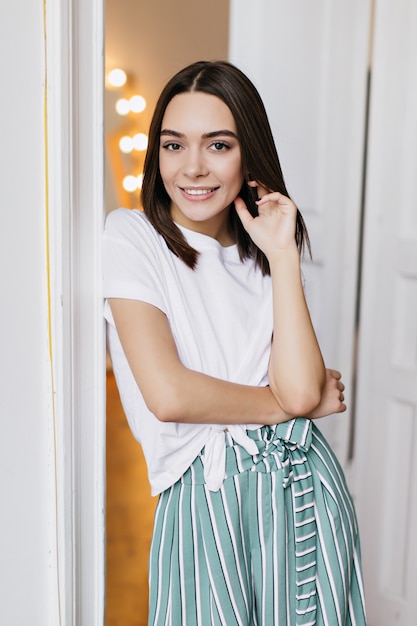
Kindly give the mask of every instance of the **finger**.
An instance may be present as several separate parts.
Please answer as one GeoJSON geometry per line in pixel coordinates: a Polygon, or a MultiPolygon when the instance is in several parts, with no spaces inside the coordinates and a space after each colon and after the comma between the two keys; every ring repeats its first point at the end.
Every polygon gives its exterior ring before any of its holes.
{"type": "Polygon", "coordinates": [[[282,206],[280,207],[290,206],[291,202],[288,198],[279,192],[268,192],[263,194],[257,202],[257,206],[261,206],[269,202],[275,202],[282,206]]]}
{"type": "Polygon", "coordinates": [[[253,217],[248,210],[245,203],[241,197],[237,197],[234,202],[235,208],[245,230],[247,230],[247,228],[254,218],[253,217]]]}
{"type": "Polygon", "coordinates": [[[340,380],[342,376],[341,372],[337,370],[328,368],[328,371],[332,377],[338,380],[340,380]]]}

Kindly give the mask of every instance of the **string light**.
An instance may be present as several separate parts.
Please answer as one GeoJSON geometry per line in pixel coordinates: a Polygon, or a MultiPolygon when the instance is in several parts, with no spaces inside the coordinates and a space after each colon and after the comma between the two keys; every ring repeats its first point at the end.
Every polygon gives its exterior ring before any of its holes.
{"type": "Polygon", "coordinates": [[[143,177],[142,173],[137,176],[131,175],[126,176],[123,180],[123,186],[125,190],[131,193],[136,191],[142,188],[143,177]]]}
{"type": "Polygon", "coordinates": [[[107,75],[107,81],[108,85],[114,88],[119,88],[125,85],[127,81],[127,75],[125,71],[119,68],[112,69],[107,75]]]}
{"type": "Polygon", "coordinates": [[[125,190],[129,192],[133,192],[138,188],[138,184],[137,177],[136,177],[132,175],[129,175],[123,178],[123,186],[125,190]]]}
{"type": "Polygon", "coordinates": [[[118,114],[124,116],[131,112],[136,113],[140,113],[144,111],[146,107],[146,100],[140,95],[133,95],[129,100],[125,98],[120,98],[116,103],[116,110],[118,114]]]}
{"type": "MultiPolygon", "coordinates": [[[[145,152],[148,146],[148,136],[142,132],[135,132],[137,124],[134,117],[129,114],[139,114],[143,112],[147,105],[145,98],[140,94],[132,92],[132,83],[131,79],[124,70],[117,68],[110,71],[106,76],[106,86],[111,89],[120,89],[120,96],[117,100],[115,106],[116,113],[127,118],[122,124],[117,139],[120,152],[131,156],[127,159],[122,160],[121,165],[122,170],[126,167],[137,171],[143,167],[143,162],[144,158],[143,154],[131,154],[132,152],[141,153],[145,152]]],[[[125,175],[119,183],[125,191],[132,194],[139,191],[142,187],[143,173],[137,175],[129,174],[125,175]]],[[[137,199],[132,199],[132,203],[137,203],[137,199]]]]}
{"type": "Polygon", "coordinates": [[[148,136],[143,133],[137,133],[133,138],[128,136],[124,136],[120,139],[119,143],[119,147],[122,152],[126,154],[130,153],[134,149],[137,151],[146,151],[148,144],[148,136]]]}
{"type": "Polygon", "coordinates": [[[148,145],[148,137],[146,134],[142,133],[138,133],[134,135],[133,140],[132,139],[134,149],[138,151],[144,151],[147,149],[148,145]]]}
{"type": "Polygon", "coordinates": [[[127,115],[130,111],[130,105],[129,101],[125,98],[120,98],[122,99],[117,100],[115,107],[118,114],[122,116],[123,116],[127,115]]]}
{"type": "Polygon", "coordinates": [[[129,102],[130,106],[130,110],[135,113],[140,113],[144,111],[146,107],[146,101],[144,97],[140,95],[135,95],[130,98],[129,102]]]}
{"type": "Polygon", "coordinates": [[[119,143],[119,147],[122,152],[126,154],[130,153],[133,150],[134,146],[134,141],[131,137],[127,136],[125,136],[120,139],[119,143]]]}

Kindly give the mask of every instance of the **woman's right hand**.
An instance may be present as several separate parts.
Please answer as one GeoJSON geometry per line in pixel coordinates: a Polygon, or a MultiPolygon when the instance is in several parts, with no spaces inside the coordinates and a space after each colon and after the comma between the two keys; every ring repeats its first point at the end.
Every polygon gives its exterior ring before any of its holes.
{"type": "Polygon", "coordinates": [[[268,376],[270,388],[279,405],[286,413],[294,415],[307,415],[322,403],[322,391],[325,384],[325,368],[306,302],[301,278],[300,263],[300,256],[295,237],[297,214],[297,208],[291,199],[278,192],[271,192],[261,186],[255,181],[249,181],[247,185],[257,188],[259,199],[257,203],[259,215],[255,217],[250,214],[242,198],[235,198],[235,208],[243,226],[255,244],[263,251],[269,262],[273,299],[273,337],[268,376]]]}
{"type": "Polygon", "coordinates": [[[292,200],[279,192],[270,192],[261,186],[255,181],[249,181],[248,186],[256,188],[259,199],[256,203],[258,207],[258,216],[252,216],[241,197],[237,197],[234,202],[236,211],[244,228],[254,242],[264,253],[270,262],[272,256],[284,250],[290,249],[298,252],[295,239],[297,208],[292,200]]]}
{"type": "Polygon", "coordinates": [[[324,417],[329,415],[346,411],[346,405],[344,402],[344,396],[343,392],[345,387],[341,380],[341,374],[339,371],[332,369],[326,369],[326,376],[321,398],[319,405],[308,415],[306,417],[313,419],[324,417]]]}

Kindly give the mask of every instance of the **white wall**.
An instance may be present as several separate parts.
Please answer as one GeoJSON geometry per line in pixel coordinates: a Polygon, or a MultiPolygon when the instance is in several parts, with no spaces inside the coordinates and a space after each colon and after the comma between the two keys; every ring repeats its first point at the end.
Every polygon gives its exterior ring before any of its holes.
{"type": "Polygon", "coordinates": [[[0,489],[1,497],[0,536],[0,555],[1,623],[16,626],[49,624],[49,604],[54,598],[49,594],[52,571],[51,546],[49,538],[51,519],[50,479],[51,459],[49,447],[50,435],[50,371],[48,354],[45,239],[45,190],[43,125],[44,69],[42,1],[16,0],[0,4],[0,57],[2,61],[2,90],[0,124],[0,175],[1,179],[0,246],[1,321],[0,330],[0,413],[1,425],[0,448],[0,489]]]}
{"type": "Polygon", "coordinates": [[[0,247],[1,322],[0,327],[0,415],[2,427],[0,439],[0,486],[1,494],[0,537],[0,623],[12,626],[98,626],[104,622],[104,484],[105,368],[104,327],[102,314],[100,241],[103,224],[103,4],[101,0],[50,0],[11,0],[0,4],[0,57],[2,61],[2,93],[0,117],[0,170],[1,174],[0,247]]]}

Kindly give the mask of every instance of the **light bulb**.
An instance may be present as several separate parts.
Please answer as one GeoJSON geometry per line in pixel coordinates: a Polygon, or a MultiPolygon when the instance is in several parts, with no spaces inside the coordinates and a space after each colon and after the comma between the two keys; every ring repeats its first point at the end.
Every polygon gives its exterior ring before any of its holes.
{"type": "Polygon", "coordinates": [[[127,154],[131,152],[135,146],[134,145],[134,141],[131,137],[127,136],[125,136],[120,139],[119,143],[119,147],[122,152],[127,154]]]}
{"type": "Polygon", "coordinates": [[[138,181],[136,176],[131,175],[127,175],[123,180],[123,186],[125,190],[129,192],[133,192],[137,189],[138,185],[138,181]]]}
{"type": "Polygon", "coordinates": [[[133,146],[135,150],[139,151],[143,151],[147,149],[148,143],[148,137],[146,134],[142,133],[137,133],[133,138],[133,146]]]}
{"type": "Polygon", "coordinates": [[[118,114],[123,116],[128,114],[130,111],[130,104],[128,100],[124,98],[117,100],[115,107],[118,114]]]}
{"type": "Polygon", "coordinates": [[[144,111],[146,107],[146,102],[144,98],[139,95],[135,95],[130,98],[129,103],[130,101],[130,107],[131,111],[136,113],[140,113],[144,111]]]}
{"type": "Polygon", "coordinates": [[[143,177],[143,173],[142,173],[138,175],[136,181],[137,179],[137,187],[138,189],[142,189],[143,177]]]}
{"type": "Polygon", "coordinates": [[[110,71],[107,76],[107,80],[108,84],[115,88],[122,87],[126,83],[127,79],[127,75],[125,71],[121,69],[117,68],[110,71]]]}

